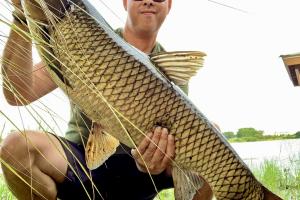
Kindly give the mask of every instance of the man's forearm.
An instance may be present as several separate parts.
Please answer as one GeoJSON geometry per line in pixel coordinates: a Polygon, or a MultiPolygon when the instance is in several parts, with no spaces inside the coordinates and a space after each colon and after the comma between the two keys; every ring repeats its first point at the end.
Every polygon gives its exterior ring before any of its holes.
{"type": "Polygon", "coordinates": [[[26,104],[26,101],[30,95],[30,91],[32,83],[32,70],[33,66],[32,55],[32,46],[30,38],[25,34],[28,33],[28,28],[23,24],[16,20],[14,20],[11,31],[4,49],[2,60],[2,74],[4,83],[3,86],[3,91],[6,98],[9,103],[13,105],[26,104]]]}

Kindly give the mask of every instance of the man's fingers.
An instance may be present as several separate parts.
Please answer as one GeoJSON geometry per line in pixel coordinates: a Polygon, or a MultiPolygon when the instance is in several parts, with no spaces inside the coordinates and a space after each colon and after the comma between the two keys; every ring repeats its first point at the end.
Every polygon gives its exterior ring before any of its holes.
{"type": "Polygon", "coordinates": [[[169,134],[168,137],[168,144],[166,150],[166,154],[161,163],[161,166],[164,167],[165,167],[169,165],[172,159],[174,159],[175,153],[175,140],[174,136],[169,134]]]}
{"type": "Polygon", "coordinates": [[[153,136],[153,133],[151,132],[150,131],[147,135],[141,142],[137,148],[140,154],[143,155],[148,147],[153,136]]]}
{"type": "Polygon", "coordinates": [[[15,13],[16,12],[21,15],[22,14],[23,16],[23,9],[21,3],[21,1],[19,0],[12,0],[12,5],[13,5],[15,9],[15,13]]]}
{"type": "Polygon", "coordinates": [[[162,130],[161,135],[159,140],[157,149],[156,149],[151,162],[155,164],[157,163],[160,164],[160,163],[164,157],[165,156],[168,143],[168,130],[166,128],[162,128],[162,130]]]}
{"type": "Polygon", "coordinates": [[[149,138],[150,136],[151,142],[148,138],[144,138],[138,147],[138,148],[131,151],[132,155],[133,156],[140,171],[145,172],[146,166],[149,170],[151,174],[158,174],[165,170],[169,165],[172,158],[174,158],[175,152],[174,136],[168,134],[168,130],[160,127],[156,127],[152,135],[147,134],[149,138]],[[140,152],[139,154],[138,149],[140,152]]]}
{"type": "Polygon", "coordinates": [[[143,155],[143,158],[148,161],[148,160],[150,161],[155,152],[157,148],[158,143],[160,139],[161,133],[161,127],[156,127],[154,131],[154,133],[152,139],[149,144],[146,150],[143,155]]]}
{"type": "Polygon", "coordinates": [[[20,0],[13,0],[11,1],[13,6],[16,6],[21,8],[22,7],[21,2],[20,0]]]}
{"type": "Polygon", "coordinates": [[[150,143],[151,138],[153,137],[153,133],[151,132],[149,132],[146,136],[141,142],[137,148],[138,149],[132,149],[131,152],[132,155],[137,162],[141,163],[145,162],[144,161],[143,162],[144,156],[142,160],[141,155],[142,157],[148,147],[150,143]]]}

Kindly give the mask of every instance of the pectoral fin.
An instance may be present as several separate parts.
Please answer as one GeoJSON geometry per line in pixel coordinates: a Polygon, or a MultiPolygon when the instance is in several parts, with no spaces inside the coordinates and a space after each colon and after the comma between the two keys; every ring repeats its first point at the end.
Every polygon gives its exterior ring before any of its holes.
{"type": "Polygon", "coordinates": [[[95,169],[102,165],[111,155],[115,153],[116,149],[119,145],[119,141],[117,139],[110,135],[104,132],[100,125],[94,122],[90,133],[89,136],[85,150],[86,161],[87,167],[91,170],[95,169]]]}
{"type": "Polygon", "coordinates": [[[198,190],[202,187],[204,183],[202,179],[199,176],[194,173],[190,171],[184,170],[179,169],[179,168],[174,166],[172,170],[172,175],[174,184],[175,200],[192,200],[198,190]]]}
{"type": "Polygon", "coordinates": [[[203,57],[207,55],[206,54],[202,52],[196,51],[178,51],[174,52],[165,52],[157,54],[154,54],[150,55],[152,62],[172,81],[176,84],[179,85],[186,85],[189,80],[192,76],[196,75],[197,71],[203,66],[203,57]]]}

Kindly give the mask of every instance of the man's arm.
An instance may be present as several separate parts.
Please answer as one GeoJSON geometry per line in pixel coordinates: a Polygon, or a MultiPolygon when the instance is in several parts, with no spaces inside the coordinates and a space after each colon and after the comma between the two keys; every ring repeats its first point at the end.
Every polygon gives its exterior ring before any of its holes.
{"type": "Polygon", "coordinates": [[[25,34],[20,31],[21,30],[28,33],[28,29],[26,25],[21,23],[19,20],[14,19],[10,33],[6,44],[4,50],[2,60],[2,64],[3,88],[4,95],[8,103],[12,105],[25,105],[30,103],[34,101],[48,93],[53,90],[57,87],[55,83],[51,80],[48,73],[45,69],[43,63],[39,63],[33,66],[32,53],[32,48],[31,39],[25,34]]]}

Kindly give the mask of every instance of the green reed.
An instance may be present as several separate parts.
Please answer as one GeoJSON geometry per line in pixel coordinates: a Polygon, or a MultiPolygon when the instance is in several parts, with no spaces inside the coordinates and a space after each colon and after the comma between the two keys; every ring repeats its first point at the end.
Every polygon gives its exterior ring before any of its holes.
{"type": "MultiPolygon", "coordinates": [[[[286,161],[284,166],[284,162],[279,160],[266,160],[258,166],[249,166],[251,170],[260,182],[269,189],[273,192],[281,197],[285,200],[300,200],[300,154],[292,156],[286,161]]],[[[174,200],[173,189],[169,189],[163,191],[159,193],[155,200],[174,200]]]]}
{"type": "Polygon", "coordinates": [[[16,199],[9,190],[8,187],[4,181],[4,178],[2,174],[0,174],[0,199],[3,200],[16,200],[16,199]]]}
{"type": "Polygon", "coordinates": [[[268,188],[275,193],[281,197],[286,200],[300,200],[300,153],[297,155],[293,155],[285,162],[278,160],[265,160],[260,166],[256,167],[251,167],[252,171],[259,180],[268,188]]]}

